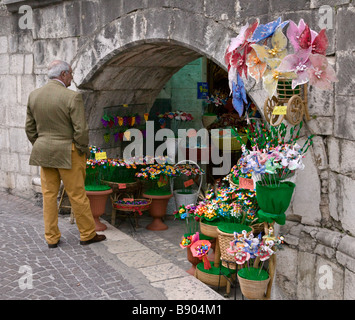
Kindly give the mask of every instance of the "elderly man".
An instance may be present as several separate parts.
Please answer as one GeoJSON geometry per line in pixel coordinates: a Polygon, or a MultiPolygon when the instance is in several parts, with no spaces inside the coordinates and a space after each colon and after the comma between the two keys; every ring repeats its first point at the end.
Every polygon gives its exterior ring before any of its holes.
{"type": "Polygon", "coordinates": [[[30,165],[41,166],[41,182],[43,197],[43,208],[45,235],[49,248],[54,248],[58,245],[61,235],[58,225],[58,213],[57,198],[61,180],[62,180],[72,207],[80,234],[80,244],[85,245],[107,239],[104,235],[98,235],[95,231],[95,225],[90,206],[85,190],[85,183],[86,155],[89,151],[88,146],[88,126],[85,118],[83,101],[80,93],[67,89],[71,84],[73,78],[71,66],[63,61],[55,60],[50,64],[48,72],[49,82],[42,87],[31,92],[28,99],[26,125],[26,134],[33,146],[30,158],[30,165]]]}

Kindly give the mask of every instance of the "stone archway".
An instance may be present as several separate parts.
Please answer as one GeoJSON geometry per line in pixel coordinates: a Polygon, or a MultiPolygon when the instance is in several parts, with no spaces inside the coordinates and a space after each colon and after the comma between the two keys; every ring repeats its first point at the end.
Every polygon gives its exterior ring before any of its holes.
{"type": "MultiPolygon", "coordinates": [[[[149,89],[148,102],[152,102],[164,84],[175,72],[188,63],[200,56],[205,56],[226,70],[224,62],[224,54],[231,37],[235,36],[235,32],[214,20],[198,14],[192,14],[179,9],[167,8],[163,11],[155,9],[149,9],[133,12],[117,19],[106,25],[101,29],[81,47],[73,61],[74,81],[77,87],[82,90],[99,90],[120,91],[121,97],[128,103],[147,102],[140,99],[149,89]],[[135,91],[135,95],[127,93],[127,87],[135,91]]],[[[255,86],[254,81],[247,81],[246,86],[249,94],[259,108],[263,104],[265,94],[260,86],[255,86]]]]}

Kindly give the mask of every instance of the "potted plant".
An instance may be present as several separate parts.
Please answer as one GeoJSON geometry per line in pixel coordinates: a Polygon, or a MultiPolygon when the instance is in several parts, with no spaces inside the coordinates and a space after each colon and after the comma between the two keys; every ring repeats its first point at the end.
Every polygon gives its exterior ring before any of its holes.
{"type": "Polygon", "coordinates": [[[176,204],[176,208],[180,207],[181,205],[196,204],[201,189],[202,183],[202,176],[204,172],[196,163],[190,160],[184,160],[177,163],[174,167],[177,169],[178,175],[171,180],[171,188],[174,195],[175,202],[176,204]],[[198,182],[199,178],[199,183],[198,188],[194,187],[198,182]],[[182,163],[184,162],[190,162],[188,163],[182,163]]]}
{"type": "MultiPolygon", "coordinates": [[[[107,227],[106,225],[100,222],[100,217],[105,213],[106,203],[109,196],[112,192],[111,188],[102,182],[104,172],[107,168],[107,159],[103,159],[99,160],[93,159],[90,157],[86,163],[86,169],[85,190],[90,202],[91,209],[94,219],[96,227],[95,226],[96,231],[104,231],[107,227]]],[[[97,150],[96,148],[92,148],[92,154],[95,154],[97,150]]]]}
{"type": "Polygon", "coordinates": [[[169,200],[173,195],[170,189],[169,179],[177,175],[177,170],[173,166],[166,164],[160,163],[155,164],[149,164],[144,167],[137,172],[136,176],[144,181],[143,189],[143,197],[148,198],[152,200],[149,212],[153,219],[152,223],[147,226],[147,229],[156,231],[161,230],[166,230],[168,227],[162,220],[166,213],[167,205],[169,200]]]}
{"type": "Polygon", "coordinates": [[[284,240],[282,236],[275,238],[272,227],[270,227],[267,234],[265,234],[262,238],[261,233],[256,237],[252,234],[247,235],[247,231],[244,230],[240,233],[235,233],[234,237],[226,251],[226,253],[234,257],[236,264],[242,267],[237,273],[238,279],[242,293],[247,299],[264,299],[269,284],[272,280],[269,274],[270,270],[265,268],[265,262],[270,259],[274,259],[274,255],[281,246],[284,240]]]}
{"type": "Polygon", "coordinates": [[[256,195],[260,209],[258,212],[259,222],[265,221],[270,223],[274,221],[281,225],[285,224],[286,217],[285,213],[289,206],[296,184],[290,181],[285,181],[286,178],[290,178],[296,170],[304,168],[302,160],[309,147],[312,145],[312,136],[308,137],[302,148],[297,143],[302,125],[302,121],[299,125],[291,128],[288,135],[286,126],[282,124],[278,128],[273,127],[269,130],[263,123],[259,126],[252,127],[248,133],[248,138],[251,142],[251,150],[246,149],[245,144],[243,147],[243,153],[240,159],[240,165],[242,173],[251,173],[256,181],[256,195]]]}

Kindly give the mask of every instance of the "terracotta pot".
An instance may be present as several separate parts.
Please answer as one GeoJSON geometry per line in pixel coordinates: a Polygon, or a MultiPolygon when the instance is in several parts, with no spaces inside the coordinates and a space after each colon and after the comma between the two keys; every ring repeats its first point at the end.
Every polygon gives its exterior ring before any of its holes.
{"type": "Polygon", "coordinates": [[[201,262],[201,260],[199,258],[195,257],[194,258],[190,249],[190,247],[187,247],[187,258],[188,260],[192,265],[190,269],[185,272],[189,273],[191,275],[195,275],[195,272],[197,264],[201,262]]]}
{"type": "Polygon", "coordinates": [[[99,191],[86,191],[86,193],[89,199],[90,203],[91,210],[94,218],[95,224],[95,230],[98,231],[102,231],[107,229],[106,225],[100,222],[100,216],[104,214],[105,212],[106,204],[109,194],[113,193],[112,192],[112,188],[107,190],[99,191]]]}
{"type": "Polygon", "coordinates": [[[172,194],[164,195],[151,195],[143,193],[143,197],[147,198],[152,199],[151,205],[150,206],[149,213],[153,220],[146,228],[149,230],[155,231],[159,231],[168,229],[168,227],[162,220],[166,213],[167,206],[169,199],[173,196],[172,194]]]}

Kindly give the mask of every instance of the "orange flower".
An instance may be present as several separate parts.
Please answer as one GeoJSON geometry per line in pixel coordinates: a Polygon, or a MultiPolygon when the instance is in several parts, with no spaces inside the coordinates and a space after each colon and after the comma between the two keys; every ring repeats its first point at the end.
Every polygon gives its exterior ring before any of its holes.
{"type": "Polygon", "coordinates": [[[248,67],[248,72],[251,77],[255,79],[257,83],[259,82],[263,75],[267,67],[267,63],[266,62],[262,62],[258,57],[255,50],[253,48],[249,54],[248,53],[246,64],[248,67]]]}

